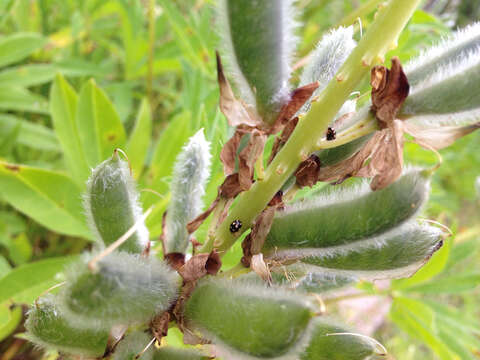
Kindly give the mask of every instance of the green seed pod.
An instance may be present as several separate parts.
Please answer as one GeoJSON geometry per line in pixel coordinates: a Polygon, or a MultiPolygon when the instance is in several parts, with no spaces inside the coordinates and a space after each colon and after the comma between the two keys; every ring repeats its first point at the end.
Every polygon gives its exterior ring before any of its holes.
{"type": "Polygon", "coordinates": [[[148,321],[152,316],[168,309],[177,296],[181,282],[180,277],[162,262],[154,258],[143,258],[139,255],[121,252],[108,255],[97,263],[97,271],[91,272],[83,261],[70,268],[67,274],[67,283],[62,290],[60,303],[62,311],[68,320],[82,327],[108,328],[117,324],[127,324],[148,321]]]}
{"type": "MultiPolygon", "coordinates": [[[[138,195],[127,163],[120,158],[118,152],[114,152],[112,157],[98,165],[93,171],[87,183],[87,191],[84,197],[84,206],[92,232],[96,235],[98,247],[108,246],[119,238],[140,220],[142,214],[142,210],[138,202],[138,195]]],[[[128,240],[121,245],[119,249],[133,253],[139,253],[143,251],[149,239],[148,230],[142,221],[134,234],[130,236],[128,240]]]]}
{"type": "Polygon", "coordinates": [[[71,322],[66,319],[58,308],[55,298],[50,294],[39,299],[36,305],[32,307],[28,314],[25,326],[27,330],[27,338],[32,342],[39,346],[49,349],[55,349],[65,353],[83,356],[94,357],[102,356],[106,349],[108,337],[108,331],[104,330],[80,329],[73,327],[74,322],[71,322]]]}
{"type": "Polygon", "coordinates": [[[281,106],[288,99],[289,93],[288,82],[290,75],[290,63],[296,43],[293,33],[295,12],[291,0],[277,1],[252,1],[220,0],[218,6],[218,20],[230,67],[242,96],[243,100],[252,105],[256,105],[257,111],[266,123],[270,123],[274,121],[281,106]]]}
{"type": "Polygon", "coordinates": [[[382,233],[395,227],[414,217],[427,198],[429,189],[429,179],[418,170],[409,170],[397,181],[383,190],[372,192],[366,182],[359,187],[332,192],[330,195],[317,197],[294,205],[289,209],[277,213],[265,243],[265,249],[302,248],[318,248],[351,243],[366,237],[382,233]]]}
{"type": "Polygon", "coordinates": [[[142,353],[139,359],[144,360],[152,360],[154,355],[155,349],[154,345],[149,343],[152,341],[153,337],[148,335],[144,332],[136,331],[126,335],[118,344],[115,348],[112,360],[136,360],[138,355],[142,353]],[[150,344],[147,350],[143,350],[150,344]]]}
{"type": "Polygon", "coordinates": [[[206,360],[211,358],[204,355],[200,352],[195,350],[187,349],[173,348],[175,347],[165,346],[155,351],[153,356],[153,360],[206,360]]]}
{"type": "Polygon", "coordinates": [[[301,339],[310,321],[313,314],[310,304],[303,299],[293,294],[276,289],[254,284],[249,284],[244,281],[220,280],[209,280],[199,284],[186,304],[184,314],[188,326],[218,345],[223,354],[247,354],[251,356],[268,358],[281,356],[296,351],[301,344],[301,339]]]}
{"type": "Polygon", "coordinates": [[[189,243],[190,236],[186,228],[187,224],[197,216],[201,212],[202,202],[202,198],[205,193],[205,187],[209,174],[210,161],[209,144],[206,140],[202,129],[194,135],[184,147],[178,156],[175,165],[171,183],[171,198],[166,217],[164,238],[165,254],[174,253],[185,253],[189,243]]]}
{"type": "MultiPolygon", "coordinates": [[[[345,28],[340,27],[331,31],[323,37],[311,54],[311,58],[309,62],[305,67],[301,75],[300,80],[299,87],[319,81],[319,86],[312,95],[312,97],[316,96],[324,89],[340,68],[356,45],[356,43],[353,39],[353,26],[345,28]]],[[[299,113],[305,113],[309,110],[311,102],[307,101],[303,106],[299,113]]]]}
{"type": "Polygon", "coordinates": [[[448,37],[436,45],[430,48],[418,57],[410,61],[405,67],[405,71],[408,77],[409,82],[411,86],[415,86],[426,78],[436,73],[441,69],[449,65],[460,63],[472,53],[480,49],[480,23],[476,23],[459,30],[448,37]]]}
{"type": "Polygon", "coordinates": [[[383,347],[377,342],[365,336],[355,334],[351,332],[344,327],[336,324],[330,319],[323,317],[315,320],[315,324],[308,347],[302,353],[299,359],[304,360],[363,360],[374,355],[385,355],[383,347]]]}
{"type": "Polygon", "coordinates": [[[365,239],[349,244],[323,248],[304,248],[284,250],[280,250],[270,255],[270,259],[285,262],[300,260],[306,264],[315,265],[311,269],[307,267],[305,271],[327,272],[331,271],[366,279],[378,279],[403,277],[411,275],[423,265],[442,245],[443,234],[440,229],[429,226],[421,226],[411,223],[407,223],[393,230],[375,237],[365,239]]]}

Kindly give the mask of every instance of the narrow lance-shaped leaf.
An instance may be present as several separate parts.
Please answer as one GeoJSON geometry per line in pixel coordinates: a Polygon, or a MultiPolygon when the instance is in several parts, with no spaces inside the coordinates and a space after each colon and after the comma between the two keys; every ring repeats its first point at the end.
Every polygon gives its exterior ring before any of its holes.
{"type": "Polygon", "coordinates": [[[221,354],[229,358],[235,358],[235,353],[246,354],[256,357],[272,358],[278,356],[297,352],[299,346],[303,345],[302,338],[313,314],[311,307],[304,299],[293,294],[260,285],[248,284],[244,282],[227,280],[205,281],[199,284],[186,304],[184,314],[189,328],[199,332],[201,336],[214,341],[219,347],[221,354]]]}
{"type": "Polygon", "coordinates": [[[52,350],[58,350],[70,354],[93,357],[103,356],[107,345],[108,335],[108,330],[103,330],[81,329],[75,328],[75,324],[64,318],[58,308],[57,301],[51,294],[40,299],[29,311],[25,326],[27,330],[27,338],[36,345],[52,350]]]}
{"type": "Polygon", "coordinates": [[[272,123],[281,106],[288,98],[288,82],[290,75],[290,62],[295,44],[293,35],[294,19],[295,15],[291,0],[281,1],[258,1],[250,0],[241,2],[233,0],[221,0],[219,4],[219,13],[218,18],[232,72],[244,100],[251,105],[255,105],[258,112],[266,123],[272,123]]]}
{"type": "Polygon", "coordinates": [[[27,57],[35,51],[45,45],[47,41],[47,39],[36,33],[17,33],[12,35],[3,37],[0,40],[0,68],[22,60],[27,57]]]}
{"type": "Polygon", "coordinates": [[[81,198],[81,190],[71,179],[60,173],[19,165],[10,164],[0,161],[0,193],[3,199],[22,212],[44,226],[59,233],[82,237],[87,239],[91,238],[91,234],[84,223],[84,217],[79,199],[81,198]]]}
{"type": "Polygon", "coordinates": [[[97,86],[93,80],[89,80],[83,87],[80,93],[77,110],[76,121],[80,141],[83,148],[88,165],[92,168],[110,156],[115,148],[123,147],[126,141],[126,137],[124,129],[119,117],[107,95],[97,86]]]}
{"type": "Polygon", "coordinates": [[[89,176],[90,170],[85,157],[84,150],[81,144],[75,119],[76,115],[78,98],[74,90],[60,74],[55,77],[50,93],[50,112],[52,116],[53,126],[58,139],[62,148],[66,164],[73,178],[80,186],[84,186],[85,182],[89,176]]]}
{"type": "Polygon", "coordinates": [[[415,216],[428,197],[429,185],[428,176],[417,170],[412,169],[406,172],[399,180],[383,190],[372,192],[366,182],[359,186],[339,191],[333,191],[328,195],[319,197],[296,204],[282,212],[277,212],[265,245],[266,249],[325,247],[351,243],[372,235],[379,234],[395,227],[415,216]]]}
{"type": "Polygon", "coordinates": [[[143,251],[149,240],[148,231],[143,221],[141,221],[142,211],[138,201],[138,194],[136,190],[134,181],[127,163],[121,159],[117,150],[110,159],[104,161],[94,169],[87,183],[87,189],[84,199],[84,206],[90,227],[95,236],[99,248],[110,245],[130,229],[133,225],[137,224],[136,231],[121,245],[120,249],[138,254],[143,251]]]}
{"type": "Polygon", "coordinates": [[[60,304],[61,310],[67,320],[83,328],[108,328],[116,324],[125,324],[148,321],[152,316],[168,309],[177,296],[180,284],[180,277],[165,264],[153,258],[143,258],[139,255],[120,252],[106,256],[97,263],[97,271],[91,272],[83,260],[67,270],[67,284],[62,288],[60,304]]]}
{"type": "Polygon", "coordinates": [[[135,126],[132,133],[129,138],[126,150],[132,167],[134,178],[137,179],[141,176],[145,163],[148,150],[150,145],[152,129],[152,122],[150,106],[146,98],[142,100],[137,116],[135,126]]]}
{"type": "Polygon", "coordinates": [[[194,135],[184,147],[182,151],[177,158],[172,178],[171,187],[171,201],[167,211],[165,226],[165,231],[163,238],[165,249],[165,254],[174,253],[185,253],[189,243],[189,234],[186,228],[187,224],[192,220],[200,213],[202,204],[202,197],[205,192],[205,187],[209,174],[210,161],[209,144],[206,140],[202,129],[194,135]]]}

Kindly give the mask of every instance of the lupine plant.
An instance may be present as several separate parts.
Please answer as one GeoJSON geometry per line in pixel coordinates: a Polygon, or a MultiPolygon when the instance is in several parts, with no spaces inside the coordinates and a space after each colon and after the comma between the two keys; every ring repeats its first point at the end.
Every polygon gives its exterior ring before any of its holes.
{"type": "MultiPolygon", "coordinates": [[[[202,199],[211,161],[210,146],[201,130],[190,139],[177,158],[171,181],[171,199],[164,218],[160,247],[151,242],[144,222],[152,208],[143,213],[128,156],[118,149],[90,173],[83,205],[95,242],[92,250],[65,271],[65,280],[58,292],[41,296],[31,308],[26,324],[28,338],[38,345],[81,357],[124,359],[196,359],[213,358],[236,359],[364,359],[385,355],[386,351],[376,340],[358,333],[330,315],[323,302],[332,293],[357,282],[408,277],[426,263],[443,244],[444,229],[416,219],[429,195],[429,181],[435,169],[403,166],[403,146],[405,136],[433,153],[480,127],[480,25],[460,30],[403,67],[398,58],[391,58],[391,69],[383,65],[385,53],[393,47],[420,0],[393,0],[380,7],[367,33],[354,42],[352,27],[334,29],[323,38],[312,53],[296,87],[292,61],[294,56],[296,19],[292,1],[220,0],[217,5],[219,29],[224,47],[216,57],[221,109],[235,132],[219,154],[226,176],[214,201],[202,213],[202,199]],[[236,243],[242,241],[243,256],[238,265],[226,271],[221,269],[223,255],[236,243]],[[185,344],[199,345],[190,351],[164,345],[162,340],[174,326],[181,330],[185,344]],[[314,186],[320,182],[330,183],[327,189],[304,200],[296,196],[301,188],[314,186]],[[354,92],[370,74],[371,99],[356,99],[354,92]],[[208,218],[208,228],[203,239],[196,232],[208,218]],[[351,177],[372,179],[349,184],[351,177]]],[[[92,159],[102,158],[93,148],[88,150],[92,159]]]]}

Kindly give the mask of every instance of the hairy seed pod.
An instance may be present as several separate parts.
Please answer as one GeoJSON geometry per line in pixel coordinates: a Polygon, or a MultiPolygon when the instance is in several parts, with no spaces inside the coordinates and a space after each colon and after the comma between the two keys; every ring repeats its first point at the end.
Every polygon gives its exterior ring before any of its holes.
{"type": "Polygon", "coordinates": [[[265,249],[300,248],[315,248],[332,246],[351,243],[363,238],[382,233],[393,228],[414,217],[427,199],[429,188],[429,179],[418,170],[411,169],[406,171],[402,177],[390,186],[380,191],[372,192],[367,183],[348,189],[335,192],[296,204],[282,212],[277,213],[265,243],[265,249]]]}
{"type": "MultiPolygon", "coordinates": [[[[345,28],[344,26],[333,30],[322,38],[322,39],[317,45],[316,49],[312,51],[310,61],[305,67],[301,75],[299,86],[303,86],[315,82],[319,81],[319,86],[312,95],[312,97],[318,96],[321,92],[333,78],[344,62],[355,47],[356,43],[353,39],[353,26],[345,28]]],[[[309,100],[303,106],[299,112],[301,114],[307,113],[311,105],[311,100],[309,100]]]]}
{"type": "Polygon", "coordinates": [[[290,64],[296,41],[293,34],[295,13],[292,0],[276,1],[249,1],[221,0],[218,4],[218,20],[230,71],[233,75],[244,101],[255,107],[265,122],[272,123],[282,104],[288,100],[289,93],[288,82],[290,75],[290,64]]]}
{"type": "Polygon", "coordinates": [[[164,346],[155,351],[153,356],[153,360],[206,360],[211,358],[204,355],[200,352],[192,349],[186,349],[176,348],[169,346],[164,346]]]}
{"type": "Polygon", "coordinates": [[[375,355],[385,355],[383,347],[374,340],[365,336],[352,332],[343,326],[337,324],[331,319],[322,317],[315,320],[315,325],[313,329],[308,347],[302,353],[299,359],[304,360],[330,360],[334,359],[351,360],[363,360],[375,355]]]}
{"type": "Polygon", "coordinates": [[[206,140],[202,128],[188,141],[177,158],[173,173],[171,185],[171,198],[166,217],[164,238],[165,254],[174,253],[185,253],[189,243],[190,236],[186,228],[187,224],[197,216],[201,212],[202,202],[202,198],[205,193],[205,187],[209,174],[210,163],[209,142],[206,140]]]}
{"type": "MultiPolygon", "coordinates": [[[[87,183],[87,191],[84,197],[84,206],[91,229],[97,239],[97,244],[99,248],[110,245],[120,237],[135,224],[139,221],[142,215],[142,210],[138,202],[138,195],[127,163],[120,158],[118,152],[114,152],[112,157],[98,165],[93,171],[87,183]]],[[[121,245],[119,249],[133,253],[141,253],[148,242],[149,235],[146,227],[142,221],[134,234],[130,236],[128,240],[121,245]]]]}
{"type": "Polygon", "coordinates": [[[136,360],[138,355],[141,355],[138,359],[145,360],[152,360],[155,349],[154,345],[150,343],[154,337],[147,335],[147,333],[139,331],[134,331],[134,332],[127,334],[118,344],[115,348],[112,360],[136,360]],[[149,344],[151,345],[143,353],[142,352],[149,344]]]}
{"type": "Polygon", "coordinates": [[[97,263],[97,271],[91,272],[83,261],[76,264],[67,272],[67,283],[61,292],[61,309],[67,319],[83,327],[94,326],[98,328],[107,328],[117,324],[127,324],[148,321],[152,316],[168,309],[177,296],[181,282],[179,275],[162,262],[154,258],[144,258],[139,255],[120,252],[108,255],[97,263]]]}
{"type": "Polygon", "coordinates": [[[227,353],[241,353],[259,357],[275,357],[288,353],[295,349],[313,314],[309,303],[297,296],[280,290],[242,281],[222,280],[209,280],[199,284],[186,304],[184,314],[188,326],[199,332],[201,336],[212,340],[215,344],[228,349],[227,353]]]}
{"type": "Polygon", "coordinates": [[[32,307],[28,314],[25,324],[28,339],[35,344],[48,349],[55,349],[70,354],[91,357],[103,356],[107,345],[108,335],[108,330],[79,329],[74,327],[75,323],[67,320],[63,315],[56,304],[56,300],[52,294],[43,297],[37,301],[36,305],[32,307]]]}

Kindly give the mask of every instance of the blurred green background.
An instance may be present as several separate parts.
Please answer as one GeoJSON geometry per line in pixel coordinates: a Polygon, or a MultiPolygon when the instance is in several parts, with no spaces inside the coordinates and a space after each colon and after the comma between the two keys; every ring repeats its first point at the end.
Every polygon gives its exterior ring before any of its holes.
{"type": "MultiPolygon", "coordinates": [[[[160,234],[162,214],[168,202],[168,182],[174,159],[187,138],[204,126],[215,159],[205,201],[207,205],[216,195],[216,189],[222,180],[222,167],[218,160],[219,151],[232,132],[218,108],[218,88],[216,82],[214,50],[221,47],[214,25],[214,0],[0,0],[0,161],[10,164],[23,164],[47,171],[33,174],[36,178],[57,173],[61,184],[69,170],[53,124],[63,102],[52,88],[54,84],[71,98],[80,97],[89,85],[95,94],[90,105],[101,121],[105,116],[110,122],[121,123],[127,135],[124,145],[132,161],[140,187],[155,190],[161,197],[145,192],[141,198],[146,208],[156,202],[157,207],[148,224],[154,238],[160,234]]],[[[454,234],[429,264],[412,278],[381,285],[364,284],[360,286],[370,300],[356,297],[358,304],[347,299],[331,309],[343,313],[353,325],[361,328],[374,318],[379,318],[365,330],[388,347],[390,359],[480,359],[480,274],[478,245],[480,238],[480,133],[476,132],[441,152],[444,162],[433,178],[431,199],[422,217],[446,224],[454,234]]],[[[56,358],[57,353],[43,354],[20,337],[26,306],[46,289],[60,280],[53,277],[66,262],[89,246],[89,241],[66,225],[67,215],[61,205],[47,220],[42,220],[41,200],[58,190],[52,185],[44,191],[33,188],[26,177],[17,193],[0,189],[0,360],[56,358]]],[[[398,56],[404,62],[456,28],[480,20],[480,0],[426,0],[413,17],[400,39],[398,48],[389,54],[398,56]]],[[[304,58],[328,29],[340,25],[355,25],[357,40],[361,35],[359,23],[367,30],[379,0],[299,0],[300,16],[298,61],[304,58]]],[[[429,166],[437,162],[437,156],[409,142],[405,150],[407,162],[429,166]]],[[[236,246],[224,259],[229,267],[239,261],[240,249],[236,246]]],[[[81,189],[66,196],[81,204],[81,189]]],[[[174,334],[169,341],[178,342],[174,334]]],[[[364,92],[369,91],[365,81],[364,92]]]]}

